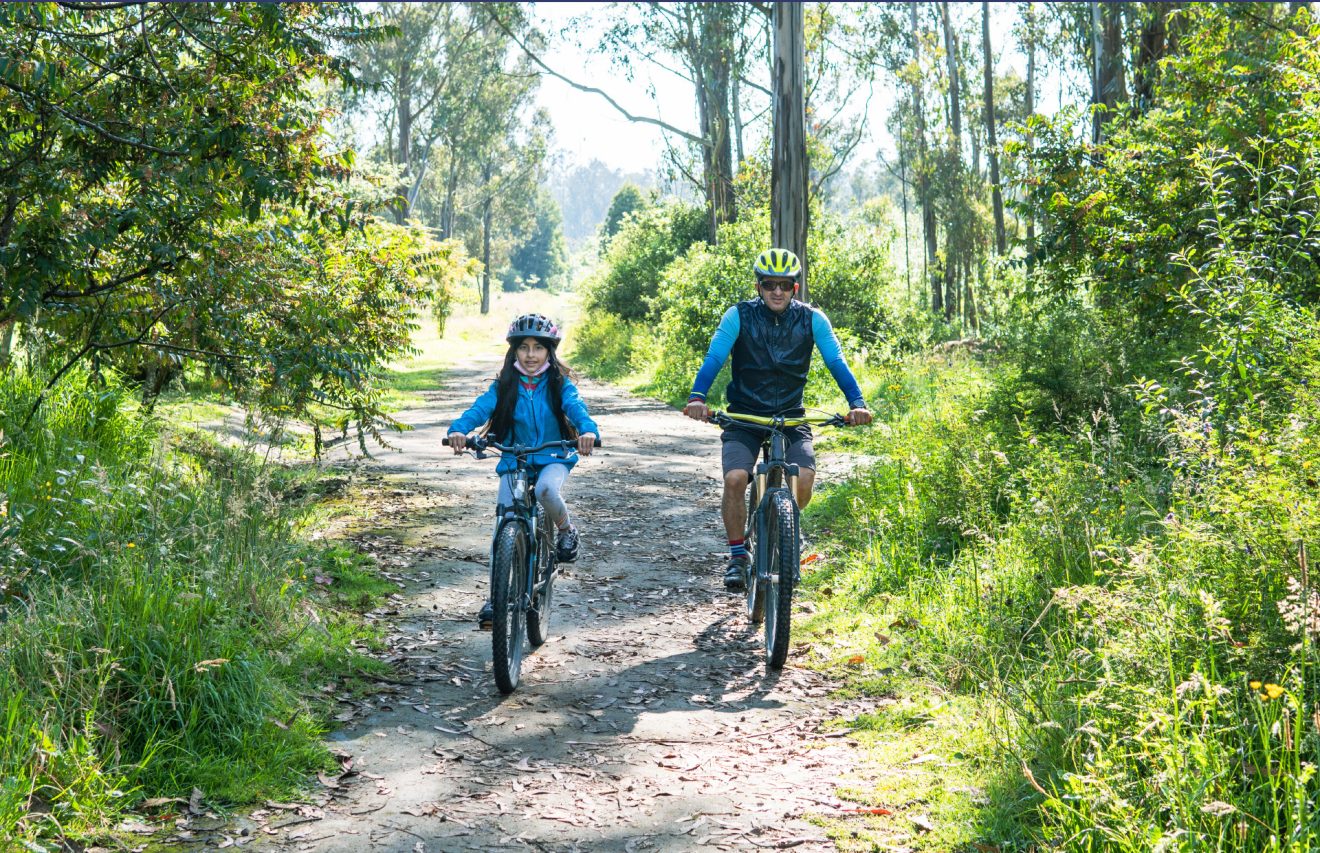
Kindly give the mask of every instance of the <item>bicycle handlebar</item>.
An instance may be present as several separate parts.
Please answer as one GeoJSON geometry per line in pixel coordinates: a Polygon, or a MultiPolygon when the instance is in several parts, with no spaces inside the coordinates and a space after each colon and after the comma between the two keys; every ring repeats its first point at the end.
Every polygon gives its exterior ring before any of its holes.
{"type": "MultiPolygon", "coordinates": [[[[515,455],[526,455],[555,447],[565,451],[575,449],[577,445],[575,440],[568,440],[564,439],[546,442],[539,445],[531,446],[514,445],[507,446],[482,436],[474,436],[465,438],[465,448],[469,448],[479,452],[490,449],[515,455]]],[[[593,442],[593,447],[602,447],[601,439],[597,435],[593,442]]],[[[443,446],[450,446],[448,436],[442,439],[443,446]]]]}
{"type": "Polygon", "coordinates": [[[772,429],[810,424],[810,425],[844,427],[849,426],[843,415],[838,414],[827,416],[786,418],[782,417],[767,417],[712,410],[709,421],[717,426],[725,427],[737,422],[772,429]]]}

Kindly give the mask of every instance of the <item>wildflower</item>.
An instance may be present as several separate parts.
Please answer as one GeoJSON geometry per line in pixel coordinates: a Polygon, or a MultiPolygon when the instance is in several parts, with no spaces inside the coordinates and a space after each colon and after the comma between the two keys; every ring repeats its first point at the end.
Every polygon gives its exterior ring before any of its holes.
{"type": "Polygon", "coordinates": [[[125,544],[127,548],[135,548],[136,546],[134,542],[129,542],[125,544]]]}
{"type": "Polygon", "coordinates": [[[1283,687],[1277,684],[1269,683],[1264,686],[1264,692],[1268,699],[1271,700],[1277,699],[1284,694],[1285,691],[1283,687]]]}
{"type": "Polygon", "coordinates": [[[1262,682],[1258,680],[1249,681],[1249,685],[1250,689],[1255,690],[1259,690],[1262,686],[1262,682]]]}

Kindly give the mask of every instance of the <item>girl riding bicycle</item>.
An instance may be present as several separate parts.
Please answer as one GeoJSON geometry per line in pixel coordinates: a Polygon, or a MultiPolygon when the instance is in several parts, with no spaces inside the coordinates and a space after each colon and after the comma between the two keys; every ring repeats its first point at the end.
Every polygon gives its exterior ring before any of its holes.
{"type": "MultiPolygon", "coordinates": [[[[480,429],[503,444],[534,445],[557,439],[576,440],[578,454],[590,455],[599,431],[580,395],[555,353],[561,338],[559,327],[541,314],[524,314],[512,320],[506,336],[509,346],[501,372],[486,391],[450,427],[447,441],[457,455],[463,452],[468,434],[480,429]]],[[[536,472],[536,497],[557,530],[556,544],[559,563],[573,562],[577,556],[579,538],[560,490],[578,458],[575,452],[565,457],[548,451],[530,457],[536,472]]],[[[512,456],[505,456],[496,467],[501,476],[497,500],[498,512],[513,504],[509,474],[517,466],[512,456]]],[[[493,617],[492,605],[488,598],[478,615],[480,629],[490,629],[493,617]]]]}

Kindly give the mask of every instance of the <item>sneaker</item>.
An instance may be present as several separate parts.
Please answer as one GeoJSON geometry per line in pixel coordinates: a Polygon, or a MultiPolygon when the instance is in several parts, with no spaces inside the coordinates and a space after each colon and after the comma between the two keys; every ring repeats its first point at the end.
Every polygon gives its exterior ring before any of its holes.
{"type": "Polygon", "coordinates": [[[556,542],[558,563],[570,563],[575,561],[578,555],[579,537],[576,528],[572,527],[559,531],[556,542]]]}
{"type": "Polygon", "coordinates": [[[493,610],[493,605],[489,599],[483,605],[479,611],[478,618],[479,630],[487,631],[492,630],[494,617],[493,610]]]}
{"type": "Polygon", "coordinates": [[[750,560],[744,556],[730,558],[724,573],[724,582],[726,590],[733,592],[740,592],[746,589],[745,575],[750,565],[750,560]]]}

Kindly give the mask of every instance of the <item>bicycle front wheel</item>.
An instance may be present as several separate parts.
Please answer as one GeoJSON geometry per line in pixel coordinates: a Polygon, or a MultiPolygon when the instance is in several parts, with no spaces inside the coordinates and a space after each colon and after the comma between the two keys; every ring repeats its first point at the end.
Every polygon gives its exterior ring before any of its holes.
{"type": "Polygon", "coordinates": [[[519,681],[523,655],[524,627],[526,608],[524,601],[527,588],[528,556],[528,544],[526,532],[520,523],[508,523],[501,528],[497,537],[492,570],[492,604],[494,615],[492,632],[493,672],[498,689],[505,694],[513,692],[519,681]]]}
{"type": "Polygon", "coordinates": [[[541,646],[548,639],[553,597],[553,585],[556,573],[556,553],[553,535],[549,529],[542,529],[538,537],[536,569],[537,582],[541,584],[539,591],[533,597],[530,608],[527,612],[527,637],[533,648],[541,646]]]}
{"type": "Polygon", "coordinates": [[[764,618],[765,600],[763,586],[760,580],[759,564],[763,556],[757,552],[762,538],[758,530],[759,522],[758,505],[761,499],[754,480],[748,492],[747,511],[747,525],[744,542],[751,568],[746,574],[745,583],[746,610],[749,621],[754,625],[760,624],[764,618]]]}
{"type": "Polygon", "coordinates": [[[799,541],[794,504],[787,490],[778,490],[772,494],[768,509],[766,550],[768,557],[766,569],[765,636],[767,668],[778,670],[785,664],[789,647],[792,601],[799,560],[799,541]]]}

